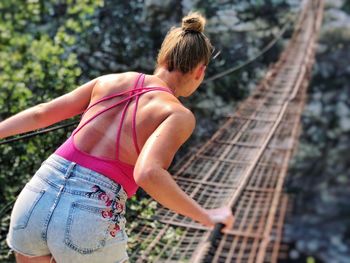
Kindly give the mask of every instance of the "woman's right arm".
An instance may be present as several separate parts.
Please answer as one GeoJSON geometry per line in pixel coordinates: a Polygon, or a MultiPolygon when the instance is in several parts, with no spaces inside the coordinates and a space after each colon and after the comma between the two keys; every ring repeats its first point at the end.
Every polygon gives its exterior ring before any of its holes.
{"type": "Polygon", "coordinates": [[[226,228],[232,227],[233,217],[229,207],[224,207],[217,209],[208,210],[203,208],[180,188],[167,170],[180,146],[187,140],[192,133],[195,126],[195,119],[193,115],[189,110],[181,108],[172,112],[158,127],[148,139],[142,149],[135,166],[134,174],[134,178],[137,184],[142,188],[153,198],[165,207],[185,216],[189,217],[209,227],[213,227],[215,223],[221,222],[226,224],[226,228]]]}
{"type": "Polygon", "coordinates": [[[83,112],[89,103],[93,89],[99,78],[95,78],[72,91],[48,102],[39,104],[30,108],[20,112],[13,116],[5,120],[0,122],[0,139],[6,138],[6,137],[46,127],[63,120],[70,118],[83,112]]]}

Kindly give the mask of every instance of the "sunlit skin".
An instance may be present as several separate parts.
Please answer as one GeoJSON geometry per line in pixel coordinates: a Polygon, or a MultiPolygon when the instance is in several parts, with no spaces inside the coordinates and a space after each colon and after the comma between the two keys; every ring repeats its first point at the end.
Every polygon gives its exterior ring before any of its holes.
{"type": "MultiPolygon", "coordinates": [[[[184,74],[178,71],[169,72],[166,68],[161,66],[157,68],[153,75],[146,75],[144,87],[156,86],[167,87],[173,91],[175,96],[167,92],[157,91],[146,93],[140,97],[136,118],[137,139],[141,152],[138,156],[134,147],[130,147],[133,143],[131,134],[132,120],[132,115],[127,113],[123,126],[120,144],[120,161],[135,165],[134,178],[137,184],[162,205],[178,213],[191,218],[212,229],[217,222],[225,222],[224,232],[233,227],[233,217],[229,208],[205,209],[200,206],[179,187],[167,170],[180,146],[189,138],[195,127],[195,118],[192,112],[181,104],[177,97],[188,97],[198,88],[204,78],[206,66],[201,62],[191,72],[184,74]]],[[[73,91],[49,102],[43,103],[21,112],[0,123],[0,139],[13,135],[34,130],[48,126],[81,113],[92,103],[105,96],[123,91],[131,87],[138,73],[133,72],[118,74],[111,74],[99,77],[79,87],[73,91]]],[[[99,118],[94,119],[88,129],[83,129],[73,138],[77,147],[95,156],[113,158],[115,157],[115,138],[116,134],[115,115],[120,113],[116,109],[112,114],[99,118]]],[[[16,254],[16,262],[50,262],[52,256],[46,256],[34,258],[16,254]]],[[[106,101],[86,112],[82,120],[83,122],[92,116],[103,107],[114,102],[106,101]]],[[[134,100],[129,107],[133,108],[134,100]]]]}

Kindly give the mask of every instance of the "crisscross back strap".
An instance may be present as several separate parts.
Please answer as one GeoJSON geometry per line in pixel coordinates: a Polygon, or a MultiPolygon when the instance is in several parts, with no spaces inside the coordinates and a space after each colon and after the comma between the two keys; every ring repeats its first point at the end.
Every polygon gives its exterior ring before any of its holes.
{"type": "MultiPolygon", "coordinates": [[[[133,137],[133,141],[135,146],[136,151],[138,155],[140,154],[140,150],[138,146],[137,138],[136,127],[136,114],[139,100],[140,96],[141,95],[137,95],[136,98],[135,105],[133,113],[132,126],[133,137]]],[[[141,88],[143,87],[144,83],[145,76],[146,75],[142,74],[141,80],[140,82],[141,88]]]]}
{"type": "Polygon", "coordinates": [[[132,99],[136,98],[135,106],[133,114],[132,125],[133,135],[133,139],[136,151],[139,155],[140,151],[137,143],[136,130],[136,114],[138,103],[139,98],[141,95],[151,91],[164,91],[170,93],[174,95],[172,91],[166,88],[162,87],[146,87],[148,88],[143,87],[145,75],[141,73],[138,76],[132,89],[127,90],[116,94],[109,95],[98,100],[91,105],[83,112],[82,117],[84,116],[87,111],[96,105],[104,101],[130,93],[130,95],[113,104],[102,110],[98,112],[87,120],[79,127],[73,131],[72,136],[73,136],[94,119],[105,112],[110,110],[124,103],[125,103],[122,113],[116,137],[116,159],[119,160],[119,144],[121,131],[127,109],[132,99]]]}
{"type": "MultiPolygon", "coordinates": [[[[123,109],[122,115],[120,120],[117,132],[116,139],[116,157],[119,161],[119,144],[121,135],[121,131],[125,116],[126,111],[130,103],[132,98],[134,98],[133,96],[136,96],[137,99],[140,96],[138,92],[137,94],[137,90],[142,90],[145,77],[145,75],[141,73],[138,77],[133,88],[131,92],[131,96],[129,97],[132,97],[125,105],[123,109]]],[[[139,154],[137,143],[135,140],[136,133],[135,132],[135,125],[133,121],[132,126],[133,138],[134,144],[136,148],[137,153],[139,154]]],[[[133,120],[134,122],[134,117],[136,116],[133,116],[133,120]]]]}

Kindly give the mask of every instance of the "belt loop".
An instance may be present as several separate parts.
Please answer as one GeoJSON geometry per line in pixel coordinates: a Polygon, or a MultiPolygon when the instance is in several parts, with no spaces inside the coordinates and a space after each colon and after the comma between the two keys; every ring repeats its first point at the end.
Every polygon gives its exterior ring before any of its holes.
{"type": "Polygon", "coordinates": [[[68,167],[64,176],[65,179],[68,179],[71,175],[75,166],[76,166],[76,163],[75,162],[71,162],[68,167]]]}

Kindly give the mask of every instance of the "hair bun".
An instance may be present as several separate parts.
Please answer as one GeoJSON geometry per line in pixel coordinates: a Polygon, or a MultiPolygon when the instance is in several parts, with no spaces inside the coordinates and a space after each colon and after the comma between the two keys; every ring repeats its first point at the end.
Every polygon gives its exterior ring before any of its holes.
{"type": "Polygon", "coordinates": [[[182,19],[182,30],[186,31],[203,32],[205,27],[206,19],[198,12],[192,12],[190,13],[182,19]]]}

